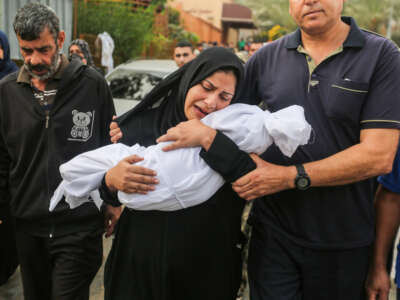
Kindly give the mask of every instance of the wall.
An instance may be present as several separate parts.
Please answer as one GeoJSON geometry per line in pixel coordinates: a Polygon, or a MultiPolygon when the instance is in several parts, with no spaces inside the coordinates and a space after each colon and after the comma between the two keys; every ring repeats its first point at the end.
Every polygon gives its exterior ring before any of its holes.
{"type": "Polygon", "coordinates": [[[168,4],[173,7],[180,6],[184,11],[200,18],[207,22],[213,24],[216,28],[221,29],[221,20],[223,3],[233,3],[233,0],[169,0],[168,4]]]}
{"type": "Polygon", "coordinates": [[[61,29],[65,31],[66,35],[66,40],[64,44],[63,52],[65,53],[71,40],[73,27],[73,0],[38,0],[34,1],[30,0],[21,0],[17,1],[13,0],[0,0],[0,10],[2,17],[0,20],[0,28],[8,35],[10,42],[11,58],[16,59],[20,59],[21,57],[19,51],[18,43],[12,26],[15,15],[18,9],[23,6],[27,3],[32,2],[37,2],[42,3],[48,5],[54,9],[57,15],[60,19],[60,25],[61,29]]]}
{"type": "Polygon", "coordinates": [[[183,9],[179,6],[174,7],[180,12],[181,23],[182,23],[185,30],[197,34],[200,40],[207,42],[212,41],[212,42],[216,41],[220,43],[222,39],[222,31],[216,27],[212,24],[207,22],[201,18],[195,16],[182,10],[183,9]]]}

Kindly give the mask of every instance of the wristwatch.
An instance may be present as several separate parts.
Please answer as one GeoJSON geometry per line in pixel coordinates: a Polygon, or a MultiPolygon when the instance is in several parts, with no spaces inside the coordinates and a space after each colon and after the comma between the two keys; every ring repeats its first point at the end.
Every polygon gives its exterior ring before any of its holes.
{"type": "Polygon", "coordinates": [[[297,175],[295,179],[295,186],[298,190],[302,190],[302,191],[306,190],[310,187],[311,183],[310,177],[309,177],[304,168],[302,164],[298,164],[297,166],[296,164],[297,174],[297,175]]]}

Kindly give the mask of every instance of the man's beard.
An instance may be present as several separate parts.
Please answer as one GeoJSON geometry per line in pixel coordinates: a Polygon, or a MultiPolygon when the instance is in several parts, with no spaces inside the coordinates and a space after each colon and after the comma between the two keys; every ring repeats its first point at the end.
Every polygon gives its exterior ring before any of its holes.
{"type": "Polygon", "coordinates": [[[57,71],[60,59],[60,55],[57,47],[56,51],[51,60],[51,61],[50,65],[43,64],[33,65],[29,64],[31,63],[25,63],[24,66],[26,70],[29,74],[32,77],[41,80],[46,80],[53,76],[56,72],[57,71]],[[42,75],[38,75],[33,72],[34,71],[40,72],[44,70],[48,71],[42,75]]]}

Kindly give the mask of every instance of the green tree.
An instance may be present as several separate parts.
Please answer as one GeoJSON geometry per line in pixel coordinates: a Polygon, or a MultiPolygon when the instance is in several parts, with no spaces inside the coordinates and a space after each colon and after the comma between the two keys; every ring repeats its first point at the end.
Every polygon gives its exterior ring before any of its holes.
{"type": "MultiPolygon", "coordinates": [[[[382,34],[386,34],[387,26],[388,22],[390,5],[392,0],[348,0],[345,5],[343,14],[351,16],[355,19],[360,26],[366,29],[377,32],[382,34]]],[[[273,25],[278,24],[287,29],[292,30],[296,28],[296,26],[289,14],[289,0],[236,0],[236,2],[247,6],[252,9],[255,22],[264,30],[271,28],[273,25]]],[[[400,21],[400,0],[393,0],[394,5],[393,16],[394,24],[399,23],[400,21]]],[[[400,28],[394,27],[393,35],[398,35],[400,28]]]]}
{"type": "Polygon", "coordinates": [[[186,31],[182,26],[180,19],[180,13],[179,11],[175,9],[170,7],[169,9],[168,7],[168,25],[169,39],[176,42],[185,40],[191,42],[193,45],[199,42],[199,39],[197,35],[191,32],[186,31]]]}
{"type": "Polygon", "coordinates": [[[296,25],[293,20],[289,14],[289,0],[235,0],[239,3],[245,5],[251,9],[253,14],[253,18],[257,26],[262,30],[267,31],[273,27],[274,25],[278,24],[290,31],[295,29],[296,25]]]}
{"type": "Polygon", "coordinates": [[[79,6],[78,23],[78,34],[91,34],[96,35],[105,31],[111,35],[115,44],[114,56],[115,65],[141,55],[144,49],[146,42],[150,41],[152,37],[154,14],[156,7],[154,6],[132,10],[132,7],[119,3],[86,3],[80,2],[79,6]]]}
{"type": "MultiPolygon", "coordinates": [[[[345,4],[344,15],[353,16],[356,20],[359,26],[385,35],[387,28],[389,15],[389,11],[391,2],[390,0],[350,0],[345,4]]],[[[394,13],[393,17],[395,21],[399,16],[397,12],[400,7],[396,0],[394,3],[394,13]]]]}

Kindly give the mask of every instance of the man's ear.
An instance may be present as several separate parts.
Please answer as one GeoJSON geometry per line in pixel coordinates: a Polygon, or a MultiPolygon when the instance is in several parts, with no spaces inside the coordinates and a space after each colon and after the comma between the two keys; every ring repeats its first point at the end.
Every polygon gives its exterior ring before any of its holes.
{"type": "Polygon", "coordinates": [[[63,46],[65,39],[65,33],[64,31],[60,31],[58,35],[57,41],[58,47],[61,50],[63,46]]]}

